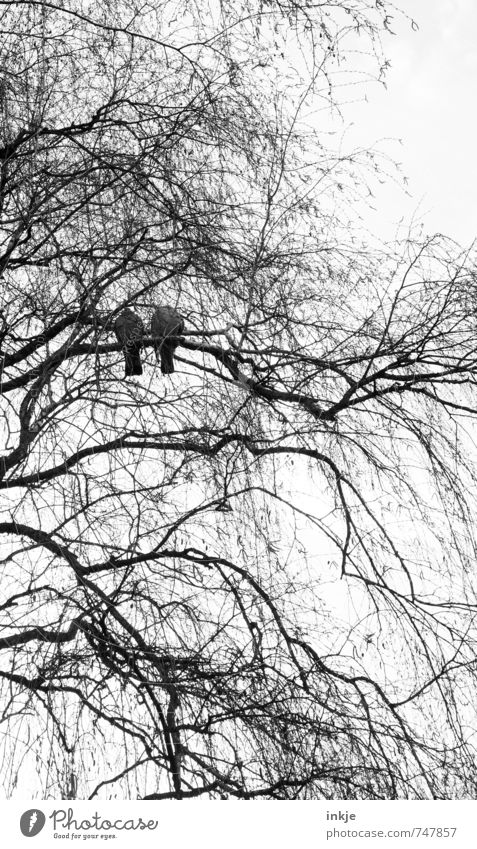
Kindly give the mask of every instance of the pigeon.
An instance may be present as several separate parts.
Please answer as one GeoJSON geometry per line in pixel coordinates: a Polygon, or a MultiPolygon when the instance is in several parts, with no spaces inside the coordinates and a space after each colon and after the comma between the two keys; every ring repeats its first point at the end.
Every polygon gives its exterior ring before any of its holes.
{"type": "Polygon", "coordinates": [[[157,359],[161,361],[161,372],[165,375],[174,373],[174,361],[173,354],[179,342],[175,339],[169,339],[168,336],[179,336],[184,330],[184,321],[182,317],[173,307],[167,306],[158,306],[155,310],[151,320],[151,334],[153,338],[157,359]]]}
{"type": "Polygon", "coordinates": [[[143,375],[140,353],[143,344],[144,328],[142,320],[133,310],[126,308],[117,316],[114,326],[116,336],[123,349],[125,361],[125,377],[136,375],[143,375]]]}

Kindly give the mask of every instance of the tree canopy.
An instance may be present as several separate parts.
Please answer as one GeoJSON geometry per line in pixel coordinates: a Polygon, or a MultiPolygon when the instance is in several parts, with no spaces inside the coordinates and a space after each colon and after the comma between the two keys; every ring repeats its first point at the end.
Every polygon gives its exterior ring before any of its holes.
{"type": "Polygon", "coordinates": [[[3,446],[0,463],[2,761],[5,793],[66,798],[444,798],[475,795],[475,499],[476,330],[474,257],[442,236],[412,236],[387,246],[363,230],[363,205],[389,165],[379,151],[347,150],[339,138],[349,93],[384,75],[387,65],[380,41],[399,12],[384,0],[158,3],[20,0],[0,3],[2,30],[0,89],[0,352],[3,446]],[[176,342],[174,375],[162,375],[156,363],[149,321],[160,304],[176,309],[186,324],[176,342]],[[125,308],[132,308],[144,324],[143,375],[124,377],[124,359],[114,322],[125,308]]]}

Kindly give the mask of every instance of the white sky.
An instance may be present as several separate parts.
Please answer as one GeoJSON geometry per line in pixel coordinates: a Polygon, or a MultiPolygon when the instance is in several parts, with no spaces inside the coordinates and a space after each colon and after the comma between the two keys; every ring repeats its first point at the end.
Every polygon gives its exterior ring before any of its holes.
{"type": "MultiPolygon", "coordinates": [[[[392,27],[397,35],[384,41],[385,52],[391,63],[387,78],[387,90],[377,85],[367,88],[368,102],[349,107],[345,113],[346,122],[354,121],[351,137],[359,143],[369,145],[379,138],[401,139],[404,144],[390,143],[386,149],[393,158],[401,163],[404,174],[409,178],[408,190],[414,195],[410,200],[389,184],[377,198],[378,213],[372,225],[380,228],[416,214],[419,219],[423,218],[426,232],[442,232],[467,246],[477,235],[477,102],[477,0],[396,0],[396,4],[417,21],[420,30],[413,31],[409,23],[393,20],[392,27]]],[[[379,235],[392,235],[394,228],[382,230],[379,235]]]]}

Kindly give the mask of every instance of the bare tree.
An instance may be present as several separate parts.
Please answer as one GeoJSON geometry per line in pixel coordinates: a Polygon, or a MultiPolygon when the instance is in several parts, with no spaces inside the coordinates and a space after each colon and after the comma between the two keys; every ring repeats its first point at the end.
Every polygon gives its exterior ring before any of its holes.
{"type": "Polygon", "coordinates": [[[351,49],[359,38],[378,77],[385,68],[378,37],[390,26],[390,4],[358,0],[197,5],[69,2],[44,4],[25,1],[2,4],[1,95],[1,360],[4,448],[0,459],[2,592],[0,596],[3,778],[7,792],[68,798],[350,798],[461,797],[475,794],[475,749],[470,730],[475,713],[474,447],[470,427],[475,414],[476,333],[473,258],[442,237],[407,240],[385,250],[352,225],[381,162],[376,152],[342,152],[324,144],[351,49]],[[175,375],[161,375],[147,328],[158,305],[168,305],[186,320],[175,338],[175,375]],[[115,321],[129,307],[143,322],[142,375],[124,376],[124,339],[115,336],[115,321]],[[323,133],[305,116],[322,107],[323,133]]]}

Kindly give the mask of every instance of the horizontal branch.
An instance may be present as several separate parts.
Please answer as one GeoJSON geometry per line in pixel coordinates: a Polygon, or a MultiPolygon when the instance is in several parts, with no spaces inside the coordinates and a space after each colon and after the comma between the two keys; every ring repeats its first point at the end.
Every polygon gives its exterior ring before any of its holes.
{"type": "Polygon", "coordinates": [[[80,626],[79,624],[80,620],[78,619],[72,621],[66,631],[53,631],[41,626],[37,626],[17,634],[13,634],[0,639],[0,649],[13,648],[14,646],[23,645],[32,641],[38,641],[59,644],[71,641],[75,638],[80,626]]]}

